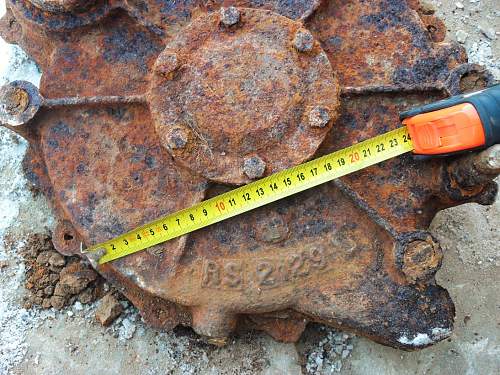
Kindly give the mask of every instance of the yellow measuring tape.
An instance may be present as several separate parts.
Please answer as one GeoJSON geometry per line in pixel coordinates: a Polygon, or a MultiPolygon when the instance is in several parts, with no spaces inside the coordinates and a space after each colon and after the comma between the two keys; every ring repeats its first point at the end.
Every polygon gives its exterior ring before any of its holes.
{"type": "Polygon", "coordinates": [[[282,171],[215,197],[201,202],[193,206],[155,220],[117,237],[84,250],[86,252],[100,251],[105,254],[99,259],[99,265],[125,256],[213,224],[332,180],[413,150],[411,139],[406,127],[402,127],[343,149],[282,171]]]}

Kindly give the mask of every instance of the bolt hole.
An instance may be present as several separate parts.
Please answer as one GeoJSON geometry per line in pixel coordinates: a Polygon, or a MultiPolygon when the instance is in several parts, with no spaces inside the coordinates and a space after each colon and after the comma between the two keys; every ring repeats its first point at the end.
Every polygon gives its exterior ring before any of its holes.
{"type": "Polygon", "coordinates": [[[74,239],[73,235],[66,233],[63,235],[63,239],[66,241],[70,241],[74,239]]]}

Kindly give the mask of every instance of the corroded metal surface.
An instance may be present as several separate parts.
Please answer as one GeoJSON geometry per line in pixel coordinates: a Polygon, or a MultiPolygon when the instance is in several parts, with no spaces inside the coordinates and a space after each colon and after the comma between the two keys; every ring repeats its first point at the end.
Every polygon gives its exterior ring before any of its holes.
{"type": "Polygon", "coordinates": [[[226,19],[223,12],[207,14],[196,19],[168,44],[158,58],[154,67],[155,73],[151,80],[151,91],[148,97],[157,132],[163,144],[179,163],[211,180],[224,183],[241,184],[263,175],[245,169],[245,161],[257,157],[265,164],[265,173],[269,174],[299,164],[312,156],[330,129],[336,115],[339,87],[326,55],[307,30],[301,28],[301,24],[267,11],[246,9],[226,19]],[[320,111],[324,112],[325,122],[321,121],[320,111]]]}
{"type": "MultiPolygon", "coordinates": [[[[40,94],[25,86],[2,89],[2,122],[31,142],[24,166],[30,181],[50,199],[59,221],[52,238],[57,249],[66,254],[78,254],[81,242],[90,245],[229,189],[221,183],[240,184],[397,127],[399,111],[491,82],[491,76],[478,66],[468,64],[462,47],[442,42],[445,33],[441,21],[414,0],[284,1],[223,0],[143,1],[116,0],[76,1],[11,0],[0,24],[2,36],[26,49],[38,62],[43,72],[40,94]]],[[[424,347],[449,336],[453,326],[454,306],[447,291],[435,284],[434,276],[444,257],[438,242],[426,230],[438,210],[465,202],[492,203],[498,187],[491,181],[498,172],[496,148],[481,154],[451,159],[416,160],[407,154],[164,244],[99,267],[98,271],[116,286],[138,307],[145,320],[157,328],[170,329],[180,324],[191,326],[215,344],[223,344],[231,333],[242,326],[262,330],[282,341],[296,341],[309,320],[358,332],[390,346],[407,349],[424,347]]]]}

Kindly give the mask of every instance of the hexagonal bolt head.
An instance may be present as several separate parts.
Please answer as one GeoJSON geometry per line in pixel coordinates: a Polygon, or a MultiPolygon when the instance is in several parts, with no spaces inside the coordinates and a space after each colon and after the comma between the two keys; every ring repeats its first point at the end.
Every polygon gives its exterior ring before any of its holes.
{"type": "Polygon", "coordinates": [[[5,86],[0,89],[0,103],[2,110],[6,113],[10,115],[19,115],[25,111],[29,104],[29,94],[22,88],[9,86],[5,86]]]}
{"type": "Polygon", "coordinates": [[[42,104],[43,100],[39,93],[38,88],[31,83],[26,81],[13,81],[1,87],[0,88],[0,125],[4,125],[17,126],[25,124],[33,118],[42,104]]]}
{"type": "Polygon", "coordinates": [[[173,52],[169,53],[162,53],[158,58],[155,68],[155,72],[159,75],[169,79],[173,78],[173,73],[180,67],[180,63],[176,53],[173,52]]]}
{"type": "Polygon", "coordinates": [[[324,128],[328,123],[331,119],[328,109],[324,107],[316,106],[309,113],[309,124],[311,127],[324,128]]]}
{"type": "Polygon", "coordinates": [[[414,241],[408,244],[404,252],[402,270],[408,280],[414,283],[420,280],[428,278],[436,272],[442,260],[442,252],[440,246],[431,239],[426,240],[428,241],[420,240],[414,241]]]}
{"type": "Polygon", "coordinates": [[[183,127],[174,127],[170,132],[168,136],[167,143],[169,147],[173,150],[179,149],[183,149],[187,144],[189,140],[189,134],[187,130],[183,127]]]}
{"type": "Polygon", "coordinates": [[[296,49],[300,52],[308,52],[312,50],[314,43],[314,39],[312,35],[308,30],[304,29],[299,29],[296,33],[293,40],[293,44],[296,49]]]}
{"type": "Polygon", "coordinates": [[[254,179],[262,177],[265,171],[266,164],[261,158],[257,156],[252,156],[254,157],[247,158],[244,160],[243,169],[244,173],[251,179],[254,179]]]}
{"type": "Polygon", "coordinates": [[[240,11],[236,8],[232,6],[231,6],[227,8],[223,7],[220,10],[220,21],[224,26],[229,27],[236,25],[240,20],[240,15],[241,15],[240,11]]]}

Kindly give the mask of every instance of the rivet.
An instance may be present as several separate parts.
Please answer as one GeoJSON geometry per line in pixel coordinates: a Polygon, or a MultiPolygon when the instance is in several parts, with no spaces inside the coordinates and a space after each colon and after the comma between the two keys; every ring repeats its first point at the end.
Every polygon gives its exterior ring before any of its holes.
{"type": "Polygon", "coordinates": [[[158,58],[155,69],[156,73],[168,79],[171,79],[173,74],[180,66],[179,61],[177,55],[173,52],[163,52],[158,58]]]}
{"type": "Polygon", "coordinates": [[[223,7],[220,10],[220,20],[223,25],[227,27],[233,26],[237,24],[240,20],[240,11],[236,8],[232,6],[231,6],[227,8],[223,7]]]}
{"type": "Polygon", "coordinates": [[[188,142],[189,136],[187,130],[183,127],[176,127],[171,130],[167,140],[168,145],[172,150],[184,148],[188,142]]]}
{"type": "Polygon", "coordinates": [[[307,52],[312,50],[314,42],[314,39],[312,35],[308,30],[304,29],[299,29],[296,33],[294,37],[293,43],[295,48],[300,52],[307,52]]]}
{"type": "Polygon", "coordinates": [[[261,158],[257,156],[253,156],[245,159],[243,165],[243,170],[246,175],[251,179],[254,179],[262,177],[265,171],[266,164],[261,158]]]}
{"type": "Polygon", "coordinates": [[[324,128],[328,123],[331,119],[328,109],[324,107],[316,106],[309,113],[309,125],[312,127],[324,128]]]}

